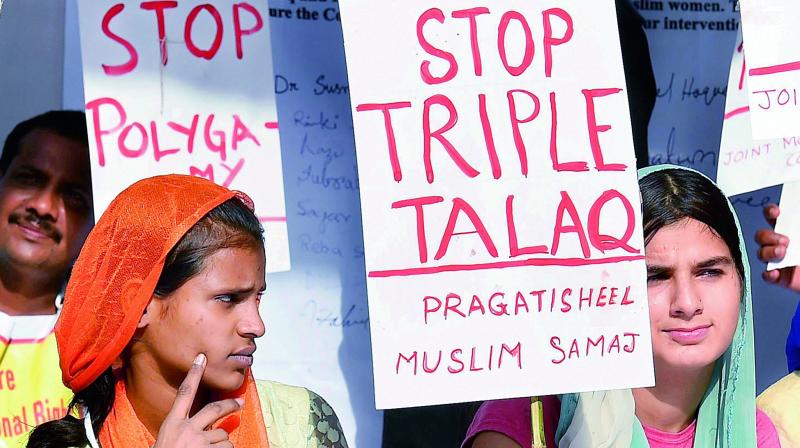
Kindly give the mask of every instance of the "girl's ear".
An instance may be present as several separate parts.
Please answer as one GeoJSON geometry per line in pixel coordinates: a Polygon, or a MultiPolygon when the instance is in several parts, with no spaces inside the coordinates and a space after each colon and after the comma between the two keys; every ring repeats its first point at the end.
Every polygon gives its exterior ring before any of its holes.
{"type": "Polygon", "coordinates": [[[142,329],[146,327],[151,323],[154,318],[154,316],[158,316],[161,310],[160,309],[163,301],[158,299],[154,295],[148,304],[145,308],[143,313],[137,326],[137,329],[142,329]]]}

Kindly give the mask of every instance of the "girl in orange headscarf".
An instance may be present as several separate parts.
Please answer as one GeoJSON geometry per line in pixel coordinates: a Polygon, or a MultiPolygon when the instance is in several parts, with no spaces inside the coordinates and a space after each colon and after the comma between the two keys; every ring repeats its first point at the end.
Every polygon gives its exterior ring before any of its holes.
{"type": "Polygon", "coordinates": [[[27,447],[100,446],[104,447],[260,447],[347,447],[336,416],[324,400],[306,389],[253,380],[251,372],[255,340],[266,331],[257,309],[264,288],[265,254],[261,228],[249,198],[205,180],[189,176],[171,175],[145,179],[128,188],[112,202],[89,236],[72,272],[56,332],[64,384],[76,393],[70,407],[73,415],[37,427],[32,433],[27,447]]]}

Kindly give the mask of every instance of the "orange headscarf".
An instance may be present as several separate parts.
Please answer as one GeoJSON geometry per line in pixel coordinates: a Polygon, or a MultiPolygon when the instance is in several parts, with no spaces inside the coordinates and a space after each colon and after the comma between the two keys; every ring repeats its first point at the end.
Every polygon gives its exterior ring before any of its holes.
{"type": "MultiPolygon", "coordinates": [[[[55,329],[64,384],[77,393],[94,381],[116,361],[130,341],[146,306],[150,301],[164,266],[167,255],[192,226],[213,209],[233,197],[239,197],[251,208],[253,203],[244,195],[200,178],[182,175],[166,175],[141,180],[120,193],[110,204],[89,235],[74,266],[66,291],[64,305],[55,329]]],[[[249,370],[243,386],[232,395],[245,398],[245,404],[237,417],[241,421],[230,440],[240,440],[236,447],[267,446],[264,425],[254,381],[249,370]]],[[[132,441],[138,439],[130,429],[141,426],[128,402],[123,385],[118,384],[114,407],[101,432],[103,446],[136,446],[132,441]],[[123,437],[114,444],[114,434],[123,437]]]]}

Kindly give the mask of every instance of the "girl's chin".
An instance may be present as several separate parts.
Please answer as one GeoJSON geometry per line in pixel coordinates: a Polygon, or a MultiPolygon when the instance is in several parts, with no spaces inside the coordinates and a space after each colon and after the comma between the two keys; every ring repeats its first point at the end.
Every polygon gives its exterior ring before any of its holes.
{"type": "Polygon", "coordinates": [[[660,361],[656,364],[669,369],[692,370],[702,370],[714,365],[719,357],[708,353],[673,353],[672,356],[656,356],[656,359],[660,361]]]}
{"type": "Polygon", "coordinates": [[[205,384],[212,389],[223,393],[232,392],[240,388],[244,382],[245,376],[243,371],[235,371],[222,374],[207,375],[209,374],[207,372],[204,379],[205,384]]]}

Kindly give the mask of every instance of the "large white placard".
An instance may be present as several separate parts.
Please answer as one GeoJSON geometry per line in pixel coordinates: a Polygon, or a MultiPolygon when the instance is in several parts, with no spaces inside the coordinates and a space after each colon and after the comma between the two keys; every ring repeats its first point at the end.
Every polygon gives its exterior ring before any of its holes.
{"type": "Polygon", "coordinates": [[[795,132],[793,135],[778,139],[755,140],[753,136],[750,117],[752,108],[748,102],[748,83],[747,68],[744,45],[740,35],[731,63],[719,155],[717,182],[726,195],[731,196],[753,191],[800,178],[800,132],[795,132]]]}
{"type": "Polygon", "coordinates": [[[577,391],[652,386],[653,376],[639,198],[627,102],[614,5],[610,0],[588,2],[576,0],[511,1],[489,5],[474,0],[461,2],[341,0],[341,7],[359,168],[377,408],[388,408],[577,391]]]}
{"type": "Polygon", "coordinates": [[[742,29],[747,47],[747,72],[749,76],[748,87],[753,136],[757,139],[782,138],[787,135],[797,134],[800,120],[800,107],[798,101],[798,89],[800,89],[800,48],[797,44],[800,39],[800,28],[796,25],[800,17],[800,2],[783,0],[741,0],[742,29]]]}
{"type": "Polygon", "coordinates": [[[87,118],[90,140],[95,211],[97,218],[118,192],[137,180],[158,174],[177,173],[201,176],[251,195],[266,232],[267,271],[289,270],[288,240],[269,33],[267,26],[268,9],[265,1],[235,2],[156,2],[83,0],[78,3],[87,118]]]}

